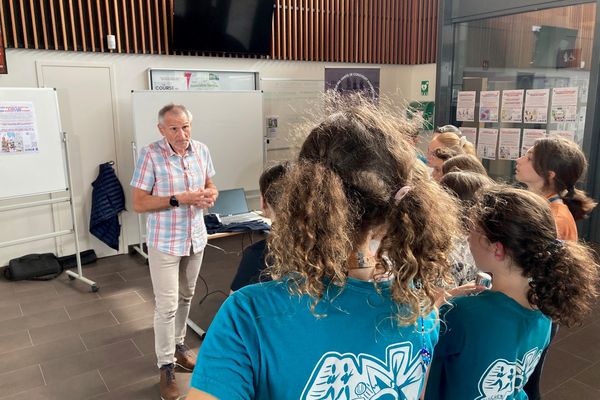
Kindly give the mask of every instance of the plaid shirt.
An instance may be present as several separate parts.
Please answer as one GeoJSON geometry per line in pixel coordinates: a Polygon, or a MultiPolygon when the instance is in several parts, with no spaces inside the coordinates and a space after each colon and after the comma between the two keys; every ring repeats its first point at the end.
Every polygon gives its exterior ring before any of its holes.
{"type": "MultiPolygon", "coordinates": [[[[136,188],[149,192],[155,196],[171,196],[187,191],[192,191],[205,188],[206,177],[212,177],[215,173],[209,151],[207,146],[197,141],[191,140],[185,156],[181,156],[174,152],[165,138],[143,148],[140,153],[130,185],[136,188]]],[[[184,204],[177,207],[147,213],[146,234],[146,241],[147,245],[167,254],[178,256],[188,256],[192,245],[194,252],[202,251],[207,242],[207,234],[204,222],[202,209],[184,204]]]]}

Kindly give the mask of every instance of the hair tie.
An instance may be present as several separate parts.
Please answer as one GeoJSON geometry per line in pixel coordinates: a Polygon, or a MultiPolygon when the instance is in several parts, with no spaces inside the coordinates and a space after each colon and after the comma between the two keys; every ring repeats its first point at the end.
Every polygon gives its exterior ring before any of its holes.
{"type": "Polygon", "coordinates": [[[461,136],[459,142],[459,144],[461,148],[464,147],[464,146],[467,142],[467,138],[465,136],[461,136]]]}
{"type": "Polygon", "coordinates": [[[570,198],[574,197],[575,193],[575,188],[573,185],[568,188],[567,187],[567,192],[566,197],[570,198]]]}
{"type": "Polygon", "coordinates": [[[412,188],[409,186],[403,186],[398,190],[394,196],[395,204],[397,205],[402,199],[412,188]]]}

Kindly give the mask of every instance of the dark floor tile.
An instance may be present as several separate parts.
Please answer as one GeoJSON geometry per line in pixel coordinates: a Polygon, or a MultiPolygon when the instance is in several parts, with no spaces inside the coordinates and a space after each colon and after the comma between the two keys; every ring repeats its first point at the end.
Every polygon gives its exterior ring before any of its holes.
{"type": "Polygon", "coordinates": [[[145,332],[145,330],[153,329],[153,317],[147,317],[126,323],[81,334],[81,338],[88,349],[92,349],[109,344],[127,340],[145,332]]]}
{"type": "Polygon", "coordinates": [[[139,334],[132,338],[133,341],[137,347],[144,355],[151,354],[155,354],[154,332],[152,328],[148,328],[143,334],[139,334]]]}
{"type": "Polygon", "coordinates": [[[572,354],[593,362],[600,361],[600,347],[598,344],[600,336],[600,322],[599,322],[589,324],[577,332],[556,343],[555,347],[572,354]]]}
{"type": "Polygon", "coordinates": [[[146,302],[153,302],[155,298],[154,297],[152,286],[150,286],[145,288],[141,288],[136,291],[146,302]]]}
{"type": "Polygon", "coordinates": [[[110,273],[114,273],[127,270],[134,268],[141,267],[133,261],[133,257],[125,256],[110,257],[113,258],[118,258],[118,260],[114,260],[111,262],[101,263],[85,268],[84,273],[86,276],[93,280],[100,276],[105,275],[110,273]]]}
{"type": "Polygon", "coordinates": [[[117,294],[130,293],[142,288],[147,288],[151,287],[151,281],[150,276],[130,281],[126,281],[117,283],[102,287],[100,287],[99,294],[101,298],[112,296],[117,294]]]}
{"type": "Polygon", "coordinates": [[[27,330],[23,330],[8,334],[0,337],[0,360],[3,353],[4,353],[32,346],[28,331],[27,330]]]}
{"type": "Polygon", "coordinates": [[[44,385],[44,380],[38,364],[0,374],[0,398],[2,398],[16,394],[20,392],[26,391],[36,387],[44,385]]]}
{"type": "Polygon", "coordinates": [[[155,376],[136,383],[126,385],[108,393],[93,397],[89,400],[160,400],[159,390],[158,381],[159,383],[158,375],[155,374],[155,376]]]}
{"type": "Polygon", "coordinates": [[[117,322],[109,312],[104,312],[94,315],[75,319],[38,328],[34,328],[29,330],[31,336],[34,344],[40,344],[56,340],[63,337],[78,335],[83,333],[117,325],[117,322]]]}
{"type": "Polygon", "coordinates": [[[600,362],[598,362],[576,375],[574,375],[574,379],[596,389],[596,390],[600,390],[600,362]]]}
{"type": "Polygon", "coordinates": [[[9,319],[13,319],[22,316],[21,310],[19,304],[13,304],[9,305],[0,307],[0,321],[3,321],[9,319]]]}
{"type": "Polygon", "coordinates": [[[37,292],[43,290],[49,289],[52,287],[47,285],[45,281],[34,281],[25,280],[21,281],[17,281],[13,282],[13,289],[15,294],[20,295],[28,294],[37,292]]]}
{"type": "Polygon", "coordinates": [[[138,300],[137,304],[126,307],[115,308],[111,311],[115,317],[121,324],[145,317],[152,317],[154,314],[154,302],[143,302],[140,296],[136,293],[132,293],[138,300]]]}
{"type": "Polygon", "coordinates": [[[98,298],[92,301],[71,305],[66,307],[67,312],[72,319],[74,319],[92,315],[107,311],[118,309],[125,307],[143,303],[143,299],[134,292],[121,294],[105,298],[98,298]]]}
{"type": "Polygon", "coordinates": [[[19,331],[29,329],[34,329],[47,326],[55,323],[69,320],[69,317],[64,309],[56,309],[11,319],[0,322],[0,336],[19,331]]]}
{"type": "Polygon", "coordinates": [[[13,351],[0,355],[0,373],[2,373],[32,365],[36,365],[54,359],[64,357],[68,355],[85,351],[86,349],[79,337],[75,336],[61,339],[56,341],[13,351]]]}
{"type": "MultiPolygon", "coordinates": [[[[16,293],[7,291],[5,292],[0,292],[0,303],[3,307],[11,305],[18,304],[24,301],[30,301],[37,300],[50,299],[57,298],[59,295],[55,288],[51,286],[41,286],[39,290],[32,291],[16,293]]],[[[43,284],[43,282],[39,282],[37,283],[43,284]]]]}
{"type": "Polygon", "coordinates": [[[41,364],[42,371],[47,385],[64,380],[73,375],[102,368],[112,366],[120,370],[119,364],[132,359],[139,358],[143,356],[131,340],[112,344],[91,350],[46,362],[41,364]]]}
{"type": "Polygon", "coordinates": [[[17,395],[6,398],[6,400],[81,400],[89,398],[108,391],[101,378],[97,370],[76,375],[71,377],[67,380],[51,385],[41,387],[21,393],[17,395]]]}
{"type": "Polygon", "coordinates": [[[125,270],[119,272],[119,276],[120,275],[127,281],[135,280],[138,279],[146,277],[150,277],[149,267],[143,267],[141,268],[132,268],[125,270]]]}
{"type": "MultiPolygon", "coordinates": [[[[66,277],[66,278],[57,281],[53,281],[54,286],[59,293],[66,293],[74,291],[78,291],[83,293],[90,292],[90,286],[86,283],[82,281],[78,280],[71,280],[66,277]]],[[[123,282],[124,280],[118,273],[114,272],[101,275],[93,278],[93,279],[89,277],[84,274],[85,277],[95,282],[98,287],[101,288],[107,285],[123,282]]]]}
{"type": "Polygon", "coordinates": [[[24,315],[29,315],[52,309],[62,308],[66,306],[84,303],[99,299],[99,294],[90,292],[83,293],[72,291],[71,292],[62,294],[55,298],[49,299],[40,299],[24,300],[20,305],[24,315]]]}
{"type": "Polygon", "coordinates": [[[578,357],[560,349],[553,345],[550,346],[544,365],[541,382],[541,392],[546,393],[556,388],[575,375],[593,364],[589,361],[578,357]]]}
{"type": "Polygon", "coordinates": [[[112,391],[121,387],[152,378],[157,378],[159,375],[159,370],[156,364],[156,358],[154,354],[151,354],[121,363],[118,367],[107,367],[100,369],[100,374],[111,392],[112,391]]]}
{"type": "Polygon", "coordinates": [[[570,379],[554,390],[544,395],[542,400],[596,400],[600,399],[600,391],[594,389],[574,379],[570,379]]]}

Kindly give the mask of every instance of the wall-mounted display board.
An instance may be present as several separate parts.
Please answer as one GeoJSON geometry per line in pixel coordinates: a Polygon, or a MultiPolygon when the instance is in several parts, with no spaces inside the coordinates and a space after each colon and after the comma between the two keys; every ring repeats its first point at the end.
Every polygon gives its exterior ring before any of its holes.
{"type": "Polygon", "coordinates": [[[180,92],[162,91],[133,91],[132,98],[135,144],[138,150],[150,143],[162,139],[157,127],[157,113],[164,105],[172,103],[185,105],[193,114],[192,129],[192,138],[207,145],[216,171],[214,182],[220,190],[242,188],[247,190],[258,190],[258,180],[264,164],[262,94],[258,91],[235,92],[231,91],[184,91],[180,92]]]}
{"type": "Polygon", "coordinates": [[[169,69],[149,68],[148,71],[149,90],[178,91],[200,90],[205,91],[227,91],[254,90],[258,89],[258,72],[250,71],[218,71],[186,69],[169,69]]]}
{"type": "Polygon", "coordinates": [[[0,198],[7,198],[66,191],[68,184],[62,133],[56,93],[54,89],[28,88],[0,88],[0,182],[0,198]]]}

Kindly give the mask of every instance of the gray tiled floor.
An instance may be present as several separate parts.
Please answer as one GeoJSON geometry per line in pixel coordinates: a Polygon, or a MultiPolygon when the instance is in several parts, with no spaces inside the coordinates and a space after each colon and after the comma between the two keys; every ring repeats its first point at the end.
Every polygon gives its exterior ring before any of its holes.
{"type": "MultiPolygon", "coordinates": [[[[140,256],[123,255],[100,260],[95,264],[84,269],[84,274],[98,283],[101,290],[92,294],[87,286],[76,281],[69,281],[64,275],[50,282],[7,282],[0,279],[0,399],[59,399],[63,400],[158,399],[158,376],[155,362],[152,326],[153,298],[147,266],[140,256]]],[[[561,328],[550,351],[545,367],[542,385],[545,400],[600,399],[600,307],[596,307],[594,314],[580,327],[572,329],[561,328]]],[[[226,254],[213,248],[207,248],[201,274],[208,286],[199,280],[195,303],[207,293],[219,290],[226,292],[239,258],[242,242],[241,236],[211,241],[230,253],[226,254]]],[[[224,299],[223,293],[213,293],[200,305],[194,305],[191,314],[193,320],[205,328],[224,299]]],[[[188,344],[196,352],[202,341],[192,332],[188,332],[188,344]]],[[[177,374],[178,384],[184,392],[189,384],[190,374],[177,374]]],[[[249,243],[246,235],[244,246],[249,243]]]]}

